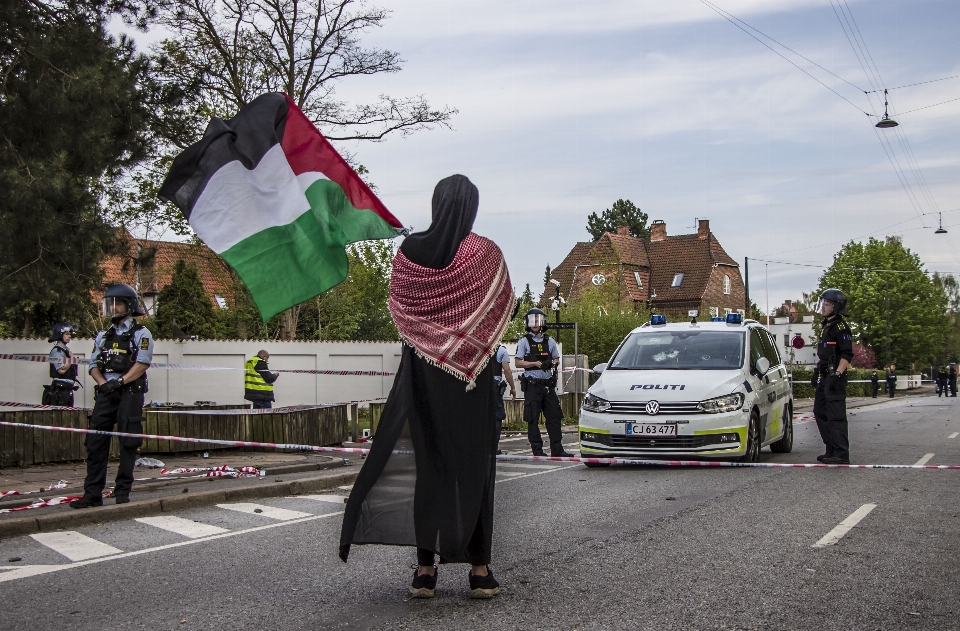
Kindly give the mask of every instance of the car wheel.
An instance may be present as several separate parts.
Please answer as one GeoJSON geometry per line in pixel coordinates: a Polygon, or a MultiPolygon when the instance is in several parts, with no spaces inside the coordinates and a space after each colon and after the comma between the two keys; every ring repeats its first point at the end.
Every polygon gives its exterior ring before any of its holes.
{"type": "Polygon", "coordinates": [[[783,435],[781,439],[771,444],[771,451],[775,453],[789,453],[792,451],[793,439],[792,409],[788,408],[788,415],[785,421],[783,435]]]}
{"type": "Polygon", "coordinates": [[[758,458],[760,445],[759,438],[759,416],[756,410],[752,410],[747,431],[747,439],[746,450],[743,456],[738,460],[741,462],[756,462],[758,458]]]}

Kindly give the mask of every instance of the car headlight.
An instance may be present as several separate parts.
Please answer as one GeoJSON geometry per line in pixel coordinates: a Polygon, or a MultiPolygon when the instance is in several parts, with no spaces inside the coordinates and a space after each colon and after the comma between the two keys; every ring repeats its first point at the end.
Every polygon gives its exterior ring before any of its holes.
{"type": "Polygon", "coordinates": [[[588,393],[585,397],[582,406],[584,410],[592,412],[604,412],[612,406],[609,401],[588,393]]]}
{"type": "Polygon", "coordinates": [[[735,411],[741,408],[744,402],[744,395],[739,392],[703,401],[698,404],[698,409],[706,413],[719,413],[735,411]]]}

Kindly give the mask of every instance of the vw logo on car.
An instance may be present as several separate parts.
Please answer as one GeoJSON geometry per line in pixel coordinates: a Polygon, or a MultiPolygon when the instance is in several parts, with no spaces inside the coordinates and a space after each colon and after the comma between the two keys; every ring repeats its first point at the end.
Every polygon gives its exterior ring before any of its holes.
{"type": "Polygon", "coordinates": [[[657,415],[660,409],[660,406],[658,402],[653,400],[646,403],[645,410],[648,415],[657,415]]]}

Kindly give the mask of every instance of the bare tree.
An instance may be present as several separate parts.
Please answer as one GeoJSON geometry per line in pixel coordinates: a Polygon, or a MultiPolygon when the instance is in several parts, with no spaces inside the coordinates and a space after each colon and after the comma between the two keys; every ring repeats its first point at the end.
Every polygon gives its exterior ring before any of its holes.
{"type": "Polygon", "coordinates": [[[196,109],[208,116],[227,116],[266,91],[286,92],[330,140],[380,140],[390,133],[405,135],[437,125],[447,126],[457,110],[447,107],[432,109],[422,95],[398,98],[382,94],[374,103],[349,104],[336,97],[338,83],[350,77],[400,72],[403,61],[395,51],[362,47],[360,37],[372,28],[380,27],[390,12],[366,4],[363,0],[182,0],[174,2],[167,0],[158,20],[178,35],[160,43],[156,56],[165,80],[179,85],[199,85],[196,109]]]}

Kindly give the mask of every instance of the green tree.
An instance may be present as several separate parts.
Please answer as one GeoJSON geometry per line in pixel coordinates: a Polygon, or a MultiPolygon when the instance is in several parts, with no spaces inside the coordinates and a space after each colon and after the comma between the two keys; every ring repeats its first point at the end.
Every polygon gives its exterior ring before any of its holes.
{"type": "MultiPolygon", "coordinates": [[[[614,282],[597,286],[591,286],[579,296],[578,300],[571,300],[561,314],[564,322],[577,322],[579,339],[578,349],[581,354],[586,354],[592,365],[608,361],[620,343],[629,332],[649,321],[651,312],[648,305],[641,303],[626,303],[621,300],[614,282]]],[[[569,343],[572,339],[571,335],[565,331],[565,340],[569,343]]],[[[572,354],[572,348],[568,346],[564,351],[572,354]]]]}
{"type": "Polygon", "coordinates": [[[918,256],[903,246],[899,238],[889,237],[884,241],[871,238],[867,244],[849,242],[835,255],[833,263],[824,273],[820,280],[816,295],[828,288],[838,288],[848,297],[847,309],[854,339],[874,352],[884,366],[894,362],[901,367],[907,367],[912,363],[925,363],[938,357],[942,353],[947,326],[947,296],[924,269],[918,256]]]}
{"type": "Polygon", "coordinates": [[[956,362],[960,361],[960,284],[952,274],[941,275],[936,272],[933,276],[933,285],[945,294],[947,301],[946,326],[942,353],[937,358],[937,363],[943,364],[956,362]]]}
{"type": "Polygon", "coordinates": [[[146,155],[155,96],[150,93],[150,66],[146,57],[136,54],[131,39],[109,37],[105,27],[116,11],[125,11],[129,18],[134,4],[78,1],[32,2],[7,1],[0,4],[0,74],[4,77],[0,87],[0,190],[0,289],[0,317],[25,337],[59,320],[75,320],[85,329],[92,328],[97,309],[89,297],[101,286],[100,261],[115,246],[114,231],[104,219],[102,201],[115,181],[146,155]]]}
{"type": "Polygon", "coordinates": [[[544,283],[545,287],[549,282],[551,277],[552,271],[550,265],[548,264],[545,269],[544,283]]]}
{"type": "Polygon", "coordinates": [[[649,237],[650,231],[647,224],[649,217],[629,200],[618,199],[611,207],[605,210],[598,216],[596,212],[589,214],[586,229],[595,242],[599,240],[605,232],[615,232],[618,227],[627,226],[631,235],[638,238],[649,237]]]}
{"type": "Polygon", "coordinates": [[[516,341],[526,333],[524,317],[527,311],[537,305],[529,284],[526,284],[524,290],[518,298],[516,311],[516,315],[509,323],[502,337],[503,341],[516,341]]]}
{"type": "Polygon", "coordinates": [[[158,329],[153,333],[159,337],[174,337],[173,324],[186,333],[206,339],[215,339],[221,336],[219,320],[210,299],[201,282],[198,267],[194,264],[185,262],[181,259],[175,264],[170,284],[161,289],[157,299],[157,311],[152,323],[158,329]]]}

